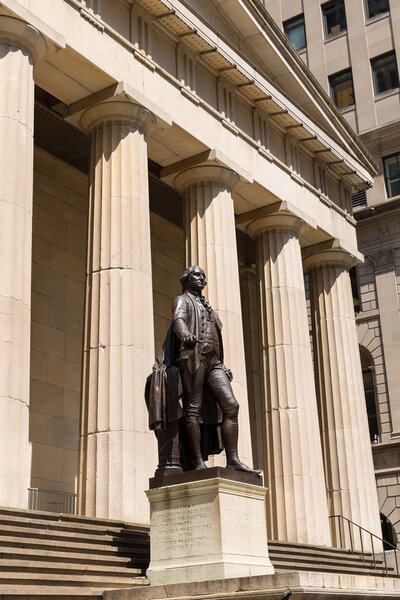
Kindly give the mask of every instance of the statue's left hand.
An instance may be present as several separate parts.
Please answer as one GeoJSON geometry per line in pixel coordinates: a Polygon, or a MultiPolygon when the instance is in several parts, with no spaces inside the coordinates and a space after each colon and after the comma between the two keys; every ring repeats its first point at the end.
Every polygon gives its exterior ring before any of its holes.
{"type": "Polygon", "coordinates": [[[225,372],[230,382],[233,380],[233,376],[232,372],[229,368],[225,367],[224,366],[225,372]]]}

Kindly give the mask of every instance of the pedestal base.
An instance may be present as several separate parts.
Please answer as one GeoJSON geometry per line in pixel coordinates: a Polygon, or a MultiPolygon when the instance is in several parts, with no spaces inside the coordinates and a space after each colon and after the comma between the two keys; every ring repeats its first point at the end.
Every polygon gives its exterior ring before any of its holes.
{"type": "Polygon", "coordinates": [[[266,491],[263,487],[247,483],[217,477],[203,480],[166,486],[150,490],[146,493],[150,503],[150,545],[151,561],[146,574],[152,584],[180,583],[269,574],[275,572],[268,556],[265,509],[264,505],[266,491]]]}

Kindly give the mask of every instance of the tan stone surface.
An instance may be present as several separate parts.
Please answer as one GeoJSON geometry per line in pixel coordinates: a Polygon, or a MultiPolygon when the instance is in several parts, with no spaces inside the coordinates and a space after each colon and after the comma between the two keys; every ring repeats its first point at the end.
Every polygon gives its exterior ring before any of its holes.
{"type": "Polygon", "coordinates": [[[148,111],[132,103],[117,102],[97,105],[83,114],[83,123],[92,131],[92,152],[90,182],[90,200],[84,356],[83,401],[81,429],[79,514],[141,522],[148,521],[148,507],[144,491],[156,463],[154,435],[148,429],[148,418],[143,396],[146,377],[154,361],[154,342],[146,134],[155,119],[148,111]]]}
{"type": "Polygon", "coordinates": [[[251,223],[248,228],[249,232],[257,236],[257,273],[260,292],[261,341],[260,348],[262,378],[262,398],[265,420],[263,425],[265,482],[268,489],[267,506],[267,522],[269,539],[330,546],[330,538],[321,447],[311,353],[300,246],[297,232],[302,222],[289,216],[273,216],[251,223]]]}
{"type": "Polygon", "coordinates": [[[152,585],[162,584],[225,579],[237,576],[243,576],[267,574],[274,572],[268,556],[264,502],[265,498],[265,489],[254,485],[218,478],[152,489],[147,492],[151,511],[150,525],[151,561],[146,573],[152,585]]]}
{"type": "Polygon", "coordinates": [[[30,452],[28,432],[31,276],[32,214],[34,88],[33,69],[33,58],[38,60],[44,56],[45,42],[36,29],[16,19],[0,16],[0,248],[0,408],[0,419],[3,429],[0,439],[0,504],[26,508],[30,473],[30,452]]]}
{"type": "MultiPolygon", "coordinates": [[[[239,276],[236,243],[235,218],[232,191],[238,180],[237,174],[230,170],[216,166],[202,166],[181,172],[175,180],[175,184],[183,193],[185,198],[184,221],[184,232],[186,243],[186,266],[198,265],[205,270],[208,283],[203,293],[209,300],[211,305],[221,319],[223,326],[224,361],[226,366],[232,370],[233,376],[232,386],[239,405],[239,454],[244,463],[251,463],[252,456],[247,391],[239,276]]],[[[224,464],[222,457],[217,457],[212,460],[217,464],[224,464]]]]}
{"type": "Polygon", "coordinates": [[[31,362],[29,434],[32,454],[31,487],[76,493],[78,459],[82,347],[83,343],[84,283],[87,230],[88,188],[87,176],[44,151],[36,147],[34,155],[32,267],[31,362]],[[79,202],[72,206],[70,196],[71,191],[79,202]],[[71,233],[77,242],[71,247],[69,241],[71,233]],[[51,235],[44,225],[53,223],[51,235]]]}
{"type": "MultiPolygon", "coordinates": [[[[306,259],[305,266],[309,269],[312,310],[314,345],[314,356],[317,384],[317,390],[329,509],[329,515],[341,515],[380,537],[381,533],[375,480],[373,467],[357,337],[350,280],[346,267],[345,258],[332,252],[320,252],[306,259]]],[[[340,536],[337,528],[332,528],[333,544],[340,545],[340,536]]],[[[352,542],[346,528],[341,541],[349,548],[352,542]]],[[[364,549],[371,549],[370,535],[366,534],[363,539],[364,549]]],[[[357,535],[353,541],[356,548],[361,548],[361,539],[357,535]]]]}

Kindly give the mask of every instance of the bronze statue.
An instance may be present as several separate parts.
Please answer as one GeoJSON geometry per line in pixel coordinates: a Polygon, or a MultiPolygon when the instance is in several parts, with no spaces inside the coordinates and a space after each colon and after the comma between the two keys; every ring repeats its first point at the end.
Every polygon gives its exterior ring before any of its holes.
{"type": "Polygon", "coordinates": [[[172,321],[163,347],[147,383],[146,398],[149,411],[150,428],[155,430],[159,446],[159,472],[165,473],[182,469],[182,462],[185,470],[207,469],[205,462],[210,454],[222,451],[221,439],[226,452],[227,468],[252,473],[259,473],[241,462],[237,454],[239,406],[234,396],[231,385],[232,373],[223,363],[223,349],[221,333],[222,325],[218,317],[202,293],[206,283],[205,272],[198,266],[192,266],[185,270],[181,278],[182,294],[174,299],[172,321]]]}

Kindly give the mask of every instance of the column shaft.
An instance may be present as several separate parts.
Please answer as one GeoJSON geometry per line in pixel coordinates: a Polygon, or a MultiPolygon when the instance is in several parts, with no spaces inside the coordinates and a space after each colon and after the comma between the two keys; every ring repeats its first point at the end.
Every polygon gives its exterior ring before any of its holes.
{"type": "MultiPolygon", "coordinates": [[[[327,489],[329,515],[341,515],[381,537],[378,504],[364,394],[350,279],[346,268],[342,265],[323,264],[311,269],[310,276],[315,366],[327,489]]],[[[350,548],[352,543],[347,525],[341,539],[350,548]]],[[[332,526],[333,542],[339,546],[340,538],[338,527],[332,526]]],[[[370,538],[367,534],[364,538],[364,550],[371,548],[370,538]]],[[[353,540],[356,548],[361,547],[358,531],[353,540]]]]}
{"type": "Polygon", "coordinates": [[[306,307],[300,245],[295,226],[297,221],[287,216],[279,228],[267,229],[257,222],[248,226],[251,232],[258,234],[257,270],[260,295],[261,353],[264,411],[264,458],[266,485],[269,489],[269,499],[267,503],[267,518],[270,538],[297,543],[330,545],[330,538],[321,445],[306,307]]]}
{"type": "Polygon", "coordinates": [[[151,371],[154,358],[154,342],[149,207],[146,132],[153,120],[152,114],[139,106],[121,102],[100,104],[83,114],[83,123],[92,133],[89,228],[82,413],[80,461],[80,513],[98,517],[120,519],[144,523],[148,520],[148,503],[144,492],[156,464],[155,437],[148,429],[148,418],[144,398],[145,378],[151,371]]]}
{"type": "Polygon", "coordinates": [[[184,191],[185,209],[186,265],[200,265],[206,273],[208,284],[204,292],[223,324],[224,363],[232,370],[234,378],[232,384],[233,389],[240,406],[239,415],[239,454],[241,459],[248,464],[252,462],[251,442],[247,393],[239,275],[236,241],[235,217],[232,190],[238,179],[236,173],[218,166],[205,166],[187,170],[178,176],[176,183],[184,191]]]}
{"type": "Polygon", "coordinates": [[[28,490],[30,483],[29,407],[31,274],[33,163],[33,131],[34,97],[33,57],[38,58],[45,50],[45,43],[38,31],[17,19],[0,16],[0,254],[0,422],[2,426],[0,437],[0,505],[27,508],[28,490]]]}

